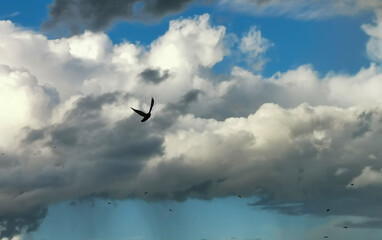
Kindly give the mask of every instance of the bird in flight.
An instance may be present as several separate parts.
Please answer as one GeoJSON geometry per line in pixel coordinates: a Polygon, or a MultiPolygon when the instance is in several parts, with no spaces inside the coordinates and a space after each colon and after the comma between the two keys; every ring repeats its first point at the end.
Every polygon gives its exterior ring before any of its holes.
{"type": "Polygon", "coordinates": [[[144,195],[148,194],[147,190],[145,193],[144,191],[144,195]]]}
{"type": "Polygon", "coordinates": [[[174,210],[170,208],[169,210],[170,212],[174,210]]]}
{"type": "Polygon", "coordinates": [[[151,104],[150,109],[148,113],[145,113],[139,110],[132,108],[131,109],[138,114],[144,118],[140,121],[143,122],[144,122],[148,120],[151,116],[151,111],[153,107],[154,103],[154,99],[152,97],[151,102],[151,104]]]}

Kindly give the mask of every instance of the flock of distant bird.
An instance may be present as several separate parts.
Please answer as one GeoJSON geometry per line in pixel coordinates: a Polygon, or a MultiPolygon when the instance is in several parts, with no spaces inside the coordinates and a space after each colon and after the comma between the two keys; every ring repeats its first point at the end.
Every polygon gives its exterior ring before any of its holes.
{"type": "MultiPolygon", "coordinates": [[[[148,113],[143,112],[139,110],[132,108],[132,110],[138,114],[144,118],[140,121],[143,122],[144,122],[148,120],[151,116],[151,112],[154,105],[154,100],[152,97],[150,108],[148,113]]],[[[328,212],[330,211],[329,207],[327,210],[326,208],[326,212],[328,212]]],[[[345,226],[342,228],[346,229],[349,227],[345,226]]],[[[240,198],[242,198],[242,196],[240,195],[237,196],[240,198]]],[[[148,192],[145,192],[144,195],[148,194],[148,192]]],[[[353,182],[352,184],[351,182],[351,186],[354,186],[353,182]]],[[[324,238],[328,238],[327,234],[324,238]]],[[[170,209],[169,209],[170,212],[174,210],[170,209]]]]}
{"type": "MultiPolygon", "coordinates": [[[[148,113],[143,112],[139,110],[132,108],[131,109],[138,114],[144,118],[140,121],[143,122],[144,122],[148,120],[151,116],[151,112],[153,108],[154,104],[154,100],[152,97],[150,108],[148,113]]],[[[174,210],[170,208],[169,207],[169,212],[171,212],[174,210]]],[[[144,191],[144,195],[146,195],[148,194],[147,190],[145,193],[144,191]]],[[[242,198],[242,196],[241,195],[237,195],[237,197],[242,198]]],[[[326,208],[326,212],[328,212],[330,211],[329,207],[327,210],[326,208]]],[[[349,227],[345,226],[342,228],[346,229],[349,227]]],[[[1,153],[1,155],[5,155],[5,153],[1,153]]],[[[353,182],[352,184],[351,182],[351,186],[354,186],[353,182]]],[[[327,234],[324,238],[328,238],[327,234]]],[[[112,202],[108,202],[109,206],[111,203],[112,202]]],[[[56,148],[56,146],[52,147],[55,148],[56,148]]],[[[36,155],[36,153],[32,154],[35,155],[36,155]]]]}
{"type": "MultiPolygon", "coordinates": [[[[140,121],[143,122],[144,122],[148,120],[151,116],[151,112],[154,105],[154,100],[152,97],[151,102],[150,108],[148,113],[143,112],[139,110],[132,108],[132,110],[138,114],[144,118],[140,121]]],[[[326,209],[326,212],[329,212],[330,210],[331,209],[326,209]]],[[[240,198],[242,198],[242,196],[240,195],[237,196],[240,198]]],[[[169,209],[170,212],[174,210],[173,209],[169,209]]],[[[349,227],[345,226],[343,227],[346,229],[349,227]]],[[[327,234],[325,237],[324,235],[324,238],[328,238],[327,234]]],[[[145,192],[144,195],[148,194],[148,192],[145,192]]],[[[352,186],[355,184],[351,183],[351,187],[352,186]]],[[[110,201],[109,204],[111,204],[110,201]]]]}

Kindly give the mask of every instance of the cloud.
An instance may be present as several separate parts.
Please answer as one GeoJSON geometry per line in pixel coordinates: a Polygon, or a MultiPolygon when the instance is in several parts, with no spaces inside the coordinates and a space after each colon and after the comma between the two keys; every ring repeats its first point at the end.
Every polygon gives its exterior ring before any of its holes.
{"type": "Polygon", "coordinates": [[[245,34],[241,40],[240,47],[241,51],[250,53],[251,54],[255,57],[264,53],[271,45],[271,43],[266,39],[261,36],[261,32],[258,30],[256,30],[256,26],[251,27],[249,31],[246,35],[245,34]]]}
{"type": "Polygon", "coordinates": [[[5,238],[13,240],[24,239],[18,236],[23,229],[27,233],[37,230],[40,224],[47,214],[47,208],[38,208],[32,211],[15,216],[9,215],[11,216],[0,216],[0,238],[3,239],[5,238]]]}
{"type": "Polygon", "coordinates": [[[153,0],[155,1],[145,0],[141,1],[137,0],[130,0],[126,1],[120,0],[105,1],[95,0],[77,0],[73,1],[69,0],[55,0],[50,6],[50,20],[46,22],[41,26],[45,29],[51,29],[65,24],[73,35],[81,32],[85,29],[93,31],[100,31],[109,28],[115,21],[122,20],[135,21],[133,20],[147,21],[153,19],[159,19],[164,17],[167,15],[177,13],[185,9],[192,0],[183,0],[179,1],[167,0],[153,0]]]}
{"type": "Polygon", "coordinates": [[[256,71],[262,70],[267,60],[263,58],[264,53],[268,50],[267,49],[273,45],[269,40],[263,37],[262,38],[261,32],[260,30],[256,30],[256,26],[252,26],[246,35],[243,36],[240,42],[239,49],[244,53],[248,55],[247,58],[247,64],[253,69],[256,71]]]}
{"type": "Polygon", "coordinates": [[[8,18],[16,17],[16,16],[20,15],[20,12],[19,12],[15,11],[17,12],[12,12],[12,13],[0,16],[1,21],[2,20],[8,18]]]}
{"type": "Polygon", "coordinates": [[[216,4],[224,8],[254,15],[278,16],[283,15],[299,19],[321,19],[339,15],[354,15],[364,11],[372,11],[379,12],[382,7],[380,0],[294,0],[289,1],[277,0],[207,0],[198,1],[192,0],[183,0],[179,1],[167,0],[132,0],[126,1],[116,0],[105,2],[97,0],[55,0],[50,6],[50,19],[43,24],[42,29],[49,30],[56,28],[60,28],[68,29],[71,34],[78,34],[88,30],[95,32],[105,30],[111,27],[115,22],[122,21],[143,21],[145,22],[160,19],[168,15],[178,13],[184,10],[192,3],[197,3],[216,4]]]}
{"type": "MultiPolygon", "coordinates": [[[[12,219],[32,215],[37,217],[20,221],[19,229],[24,230],[38,223],[44,214],[31,214],[59,201],[97,197],[116,199],[143,198],[143,192],[150,191],[150,201],[172,199],[181,201],[191,198],[209,199],[239,194],[243,196],[257,195],[261,200],[253,205],[290,214],[310,214],[321,215],[326,206],[336,206],[336,214],[380,218],[380,192],[367,187],[347,188],[348,184],[356,179],[370,166],[370,173],[378,175],[382,165],[369,155],[380,156],[382,101],[380,92],[382,68],[374,62],[354,75],[330,73],[322,77],[308,64],[266,77],[236,66],[228,75],[216,75],[210,69],[230,52],[225,43],[225,27],[211,25],[208,14],[191,18],[171,21],[168,31],[146,47],[126,42],[114,45],[106,34],[87,32],[70,38],[50,39],[43,35],[14,26],[10,21],[0,21],[0,41],[4,47],[0,48],[0,80],[2,95],[1,130],[5,132],[0,139],[1,149],[6,155],[1,155],[0,194],[0,214],[10,234],[19,234],[11,228],[12,219]],[[151,97],[156,98],[152,119],[143,125],[129,107],[148,109],[151,97]],[[167,70],[170,74],[156,84],[151,80],[163,77],[167,70]]],[[[250,43],[246,48],[254,49],[250,43]]]]}
{"type": "Polygon", "coordinates": [[[24,69],[19,69],[0,64],[0,106],[1,110],[0,115],[0,130],[2,133],[0,137],[0,147],[4,153],[4,149],[15,150],[14,145],[17,141],[18,133],[22,128],[27,126],[36,127],[42,126],[48,122],[51,117],[51,111],[59,102],[58,92],[53,88],[48,85],[40,85],[35,77],[31,73],[24,69]]]}
{"type": "Polygon", "coordinates": [[[381,62],[382,60],[382,11],[377,13],[377,17],[375,25],[366,24],[362,25],[362,29],[364,30],[366,34],[370,36],[370,38],[367,44],[367,52],[369,57],[374,61],[381,62]]]}
{"type": "MultiPolygon", "coordinates": [[[[4,216],[4,222],[10,234],[18,234],[12,228],[12,218],[23,219],[24,214],[32,211],[37,208],[67,199],[92,197],[97,196],[123,199],[136,196],[137,192],[121,192],[117,189],[126,184],[127,179],[139,173],[145,161],[162,153],[163,133],[191,103],[197,100],[201,88],[209,82],[201,78],[193,79],[191,73],[201,66],[211,66],[223,58],[224,52],[222,41],[224,34],[224,28],[210,26],[208,14],[200,17],[171,22],[169,32],[153,43],[148,52],[142,47],[127,42],[114,46],[105,34],[86,32],[81,35],[65,38],[48,40],[45,36],[15,26],[9,21],[0,21],[0,36],[2,44],[0,61],[1,65],[2,103],[2,147],[1,166],[9,173],[2,175],[2,193],[0,201],[0,216],[4,216]],[[127,106],[139,106],[153,95],[155,92],[155,98],[159,100],[153,109],[159,113],[162,108],[168,104],[171,111],[164,111],[164,114],[156,114],[157,119],[150,128],[137,128],[138,121],[127,106]],[[174,62],[181,59],[180,64],[170,66],[177,74],[173,76],[167,75],[167,68],[163,68],[156,54],[171,46],[175,46],[174,62]],[[141,73],[148,69],[153,69],[163,72],[167,79],[172,81],[163,87],[141,79],[141,73]],[[192,39],[195,48],[204,50],[207,55],[203,56],[201,52],[188,50],[186,46],[192,39]],[[80,181],[86,185],[79,186],[70,180],[80,176],[86,177],[80,181]],[[11,178],[12,173],[21,177],[17,179],[11,178]],[[88,168],[86,176],[79,172],[88,168]],[[108,192],[109,187],[116,189],[114,193],[108,192]],[[179,104],[169,104],[178,100],[179,104]],[[13,202],[14,206],[8,206],[9,202],[13,202]],[[96,190],[89,186],[98,186],[96,190]],[[124,177],[120,179],[118,172],[124,177]],[[99,184],[95,183],[98,178],[99,184]]],[[[17,228],[21,231],[28,229],[28,222],[19,220],[20,224],[17,228]]]]}
{"type": "Polygon", "coordinates": [[[159,70],[155,69],[152,69],[148,68],[141,72],[140,75],[143,79],[144,81],[149,82],[156,84],[157,84],[165,80],[169,77],[169,72],[167,71],[163,71],[165,72],[161,75],[159,70]]]}
{"type": "Polygon", "coordinates": [[[381,229],[382,227],[382,219],[375,219],[373,220],[366,220],[357,222],[353,222],[349,221],[343,223],[343,225],[345,225],[351,228],[368,228],[368,229],[372,228],[381,229]]]}
{"type": "Polygon", "coordinates": [[[351,181],[356,185],[352,188],[360,188],[368,186],[381,186],[382,184],[382,171],[376,171],[371,168],[371,166],[366,166],[362,171],[362,173],[358,176],[356,177],[351,181]]]}

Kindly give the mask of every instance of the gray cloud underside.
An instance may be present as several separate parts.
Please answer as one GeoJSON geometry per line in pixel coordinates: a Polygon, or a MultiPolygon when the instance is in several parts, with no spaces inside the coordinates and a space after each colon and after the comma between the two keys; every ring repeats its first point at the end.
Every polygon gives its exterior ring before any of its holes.
{"type": "Polygon", "coordinates": [[[352,15],[364,11],[374,11],[379,12],[382,8],[382,4],[377,0],[306,0],[293,0],[289,1],[277,0],[221,0],[217,1],[211,0],[198,1],[192,0],[113,0],[109,1],[95,0],[55,0],[50,6],[50,19],[42,25],[43,29],[51,29],[62,25],[68,28],[72,34],[77,34],[86,29],[93,31],[100,31],[108,29],[115,21],[122,20],[132,21],[136,20],[143,21],[147,21],[153,19],[159,19],[167,15],[179,12],[183,10],[192,2],[217,3],[230,9],[247,12],[250,14],[275,16],[284,15],[302,19],[317,19],[340,15],[352,15]]]}
{"type": "MultiPolygon", "coordinates": [[[[40,129],[29,131],[25,138],[25,155],[35,149],[48,148],[53,152],[52,162],[38,171],[27,171],[19,181],[5,182],[3,189],[17,189],[22,192],[14,193],[13,197],[28,198],[26,209],[66,199],[93,197],[96,196],[115,199],[140,198],[150,201],[169,199],[182,201],[188,198],[208,199],[240,194],[244,196],[257,195],[262,199],[254,205],[276,210],[286,214],[309,214],[323,215],[325,208],[329,207],[336,210],[331,214],[376,217],[380,217],[379,213],[381,193],[373,188],[352,189],[347,186],[360,172],[364,166],[372,165],[376,169],[382,169],[382,164],[374,159],[369,159],[364,153],[369,151],[380,156],[379,144],[382,140],[380,120],[382,116],[382,109],[361,111],[351,122],[343,122],[335,114],[344,114],[347,110],[331,109],[316,109],[306,106],[301,106],[290,112],[281,109],[279,114],[286,115],[273,123],[281,124],[288,114],[297,114],[302,111],[307,119],[282,129],[289,129],[288,142],[281,150],[264,149],[257,151],[250,146],[260,140],[253,132],[244,130],[233,132],[224,137],[207,132],[191,133],[183,141],[187,144],[187,138],[203,136],[200,141],[208,141],[214,153],[201,154],[197,159],[208,164],[204,166],[192,163],[192,152],[204,151],[201,144],[193,144],[189,150],[181,155],[168,158],[165,141],[166,131],[172,132],[175,124],[188,105],[197,101],[198,92],[191,92],[186,94],[177,106],[168,105],[168,110],[156,113],[147,125],[140,125],[139,117],[134,115],[118,122],[112,128],[102,121],[100,115],[103,106],[111,104],[124,104],[125,95],[120,93],[105,94],[97,97],[90,96],[79,99],[75,108],[69,111],[63,123],[40,129]],[[147,168],[148,159],[163,157],[163,161],[153,168],[147,168]],[[339,167],[349,169],[346,173],[336,177],[335,172],[339,167]],[[316,131],[322,131],[328,134],[324,139],[314,137],[316,131]],[[143,195],[144,191],[150,191],[150,198],[143,195]],[[368,126],[366,131],[359,131],[364,125],[368,126]],[[214,138],[220,138],[219,143],[215,142],[214,138]],[[321,115],[321,110],[327,114],[321,115]],[[36,189],[40,189],[35,195],[36,189]]],[[[270,106],[261,108],[266,112],[279,111],[270,106]]],[[[34,156],[44,162],[44,156],[34,156]]],[[[12,167],[10,173],[19,167],[12,167]]]]}
{"type": "Polygon", "coordinates": [[[164,72],[162,75],[158,69],[152,69],[148,68],[141,72],[140,75],[144,81],[148,82],[148,83],[152,82],[151,83],[157,84],[165,80],[169,77],[169,71],[164,71],[164,72]]]}
{"type": "Polygon", "coordinates": [[[161,18],[169,14],[177,13],[186,8],[187,4],[194,0],[112,0],[108,1],[98,0],[55,0],[50,6],[50,20],[44,23],[42,27],[46,29],[50,29],[58,26],[62,24],[67,26],[71,32],[75,34],[81,32],[84,28],[93,31],[99,31],[107,29],[115,20],[137,20],[144,21],[161,18]]]}
{"type": "Polygon", "coordinates": [[[43,207],[43,208],[40,207],[21,214],[11,215],[4,215],[0,216],[0,229],[1,227],[0,235],[1,239],[6,238],[10,239],[14,236],[24,232],[32,232],[38,229],[40,224],[47,214],[47,208],[43,207]]]}

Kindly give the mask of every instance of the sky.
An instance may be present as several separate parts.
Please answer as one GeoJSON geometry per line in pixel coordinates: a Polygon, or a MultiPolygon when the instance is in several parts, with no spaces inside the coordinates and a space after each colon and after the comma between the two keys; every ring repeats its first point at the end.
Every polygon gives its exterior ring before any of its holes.
{"type": "Polygon", "coordinates": [[[382,149],[382,2],[378,0],[222,0],[47,0],[37,1],[15,0],[1,2],[0,16],[0,240],[295,240],[316,239],[379,240],[382,236],[382,149]],[[146,123],[131,108],[149,111],[151,98],[156,99],[150,118],[146,123]]]}

